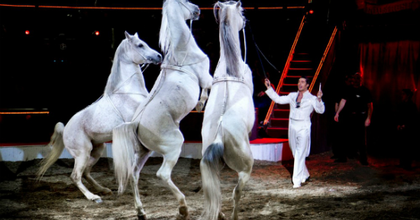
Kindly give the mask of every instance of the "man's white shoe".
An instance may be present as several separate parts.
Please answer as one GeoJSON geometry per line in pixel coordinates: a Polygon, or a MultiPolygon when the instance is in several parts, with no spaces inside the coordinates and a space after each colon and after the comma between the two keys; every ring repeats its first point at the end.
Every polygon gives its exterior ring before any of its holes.
{"type": "Polygon", "coordinates": [[[296,188],[300,188],[302,186],[300,185],[293,185],[294,190],[296,188]]]}

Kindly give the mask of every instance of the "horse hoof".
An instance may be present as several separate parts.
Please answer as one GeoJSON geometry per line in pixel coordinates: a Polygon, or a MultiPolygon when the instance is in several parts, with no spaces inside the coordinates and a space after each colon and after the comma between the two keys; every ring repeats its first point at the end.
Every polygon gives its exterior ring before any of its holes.
{"type": "Polygon", "coordinates": [[[107,195],[112,195],[113,194],[112,190],[108,189],[105,189],[102,193],[102,194],[107,195]]]}
{"type": "Polygon", "coordinates": [[[176,219],[179,220],[188,220],[189,218],[188,211],[188,207],[186,206],[183,206],[179,207],[179,212],[176,219]]]}
{"type": "Polygon", "coordinates": [[[146,220],[146,218],[147,220],[146,215],[138,215],[138,219],[141,220],[146,220]]]}
{"type": "Polygon", "coordinates": [[[176,220],[190,220],[189,216],[185,216],[178,214],[177,215],[176,220]]]}
{"type": "Polygon", "coordinates": [[[197,112],[201,112],[203,110],[204,104],[202,102],[198,102],[196,106],[196,110],[197,112]]]}
{"type": "Polygon", "coordinates": [[[220,212],[218,216],[218,220],[226,220],[226,218],[224,214],[225,213],[220,212]]]}
{"type": "Polygon", "coordinates": [[[104,202],[102,200],[101,198],[97,198],[99,199],[95,199],[94,201],[99,204],[104,202]]]}

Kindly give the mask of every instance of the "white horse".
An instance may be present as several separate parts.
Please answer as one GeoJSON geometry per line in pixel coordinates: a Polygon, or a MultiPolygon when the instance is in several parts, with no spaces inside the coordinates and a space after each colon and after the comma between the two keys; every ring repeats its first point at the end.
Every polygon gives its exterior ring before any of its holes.
{"type": "Polygon", "coordinates": [[[150,63],[159,64],[162,60],[162,56],[156,51],[152,49],[143,41],[139,39],[138,34],[132,35],[125,32],[125,38],[120,44],[116,50],[111,71],[105,89],[103,97],[89,106],[75,114],[65,126],[60,122],[56,124],[54,133],[48,146],[51,148],[51,152],[43,159],[42,164],[38,172],[38,179],[40,179],[51,165],[58,159],[65,147],[70,154],[75,158],[74,168],[72,173],[71,178],[88,200],[92,200],[98,203],[102,202],[101,197],[90,192],[82,183],[82,176],[99,192],[108,194],[112,193],[110,189],[101,186],[91,177],[90,172],[93,165],[97,162],[105,148],[104,143],[112,139],[112,129],[118,125],[131,120],[136,109],[143,100],[147,97],[148,93],[144,80],[140,64],[150,63]]]}
{"type": "Polygon", "coordinates": [[[113,134],[113,144],[114,168],[119,187],[119,192],[123,193],[127,184],[131,179],[135,200],[135,205],[139,219],[145,219],[145,213],[139,196],[138,184],[140,172],[152,151],[159,153],[163,156],[163,163],[156,175],[170,188],[179,203],[179,210],[178,219],[188,219],[188,207],[184,195],[176,186],[171,179],[171,173],[180,155],[184,139],[179,127],[180,122],[195,106],[202,107],[207,97],[207,90],[211,88],[212,78],[209,72],[209,59],[198,46],[186,23],[188,19],[198,19],[200,14],[199,7],[185,0],[166,0],[163,5],[162,18],[160,33],[160,45],[165,55],[161,68],[161,72],[148,98],[139,107],[131,123],[126,123],[115,128],[113,134]],[[201,86],[203,90],[200,101],[198,100],[201,86]]]}
{"type": "Polygon", "coordinates": [[[254,161],[250,148],[249,138],[251,130],[253,126],[255,117],[252,97],[253,91],[252,74],[250,69],[246,63],[241,59],[241,49],[239,37],[239,31],[244,28],[245,22],[244,16],[242,15],[243,9],[240,2],[232,1],[226,2],[217,2],[214,7],[214,13],[217,21],[216,13],[218,13],[219,23],[220,58],[214,74],[214,80],[204,115],[202,131],[203,145],[202,151],[203,155],[200,165],[202,180],[202,188],[204,195],[204,200],[203,211],[201,218],[207,220],[225,219],[224,215],[221,211],[221,196],[219,174],[224,163],[237,172],[239,177],[238,182],[233,192],[233,210],[231,219],[238,219],[237,214],[239,209],[238,205],[243,187],[250,177],[254,161]]]}

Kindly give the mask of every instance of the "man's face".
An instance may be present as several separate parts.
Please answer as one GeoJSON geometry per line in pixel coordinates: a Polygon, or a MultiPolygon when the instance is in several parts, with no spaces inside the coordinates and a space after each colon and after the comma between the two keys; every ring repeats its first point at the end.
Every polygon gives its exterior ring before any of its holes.
{"type": "Polygon", "coordinates": [[[306,91],[308,89],[309,85],[306,80],[305,78],[300,78],[298,82],[298,91],[306,91]]]}
{"type": "Polygon", "coordinates": [[[354,82],[353,80],[353,85],[356,89],[357,88],[361,86],[362,79],[360,75],[357,75],[353,76],[354,82]]]}

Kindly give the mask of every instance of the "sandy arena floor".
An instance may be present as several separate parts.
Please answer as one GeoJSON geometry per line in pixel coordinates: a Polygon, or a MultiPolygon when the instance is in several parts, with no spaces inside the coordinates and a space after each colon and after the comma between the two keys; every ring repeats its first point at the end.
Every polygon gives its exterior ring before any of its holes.
{"type": "MultiPolygon", "coordinates": [[[[420,165],[417,161],[413,170],[409,171],[396,167],[397,159],[369,158],[370,166],[362,166],[355,160],[350,160],[346,163],[334,164],[329,152],[310,156],[307,165],[311,174],[311,181],[299,189],[292,189],[291,178],[292,162],[273,162],[255,161],[252,176],[245,188],[239,215],[240,219],[257,219],[266,220],[289,219],[353,219],[357,220],[368,219],[420,219],[420,165]]],[[[56,162],[47,172],[40,182],[35,182],[35,174],[38,168],[39,160],[31,162],[2,162],[0,186],[0,219],[136,219],[132,194],[130,189],[120,196],[116,193],[117,187],[112,168],[112,160],[103,158],[93,167],[92,176],[101,184],[113,190],[114,194],[102,196],[103,204],[97,204],[86,199],[69,178],[73,165],[73,159],[63,159],[56,162]],[[13,173],[18,173],[16,177],[8,175],[9,170],[13,173]]],[[[143,169],[139,186],[144,206],[148,219],[175,219],[177,211],[177,203],[174,197],[155,175],[163,158],[150,158],[143,169]]],[[[175,167],[172,176],[174,182],[187,197],[191,219],[197,219],[202,210],[203,197],[200,191],[201,179],[198,160],[181,158],[175,167]]],[[[236,173],[225,167],[221,174],[223,201],[222,211],[229,217],[232,210],[231,194],[237,180],[236,173]]],[[[91,188],[87,182],[86,187],[91,188]]]]}

